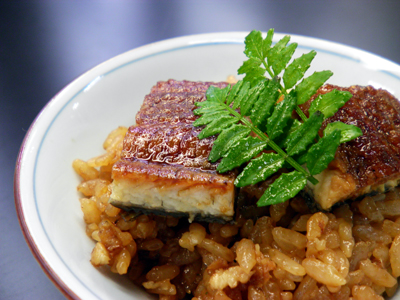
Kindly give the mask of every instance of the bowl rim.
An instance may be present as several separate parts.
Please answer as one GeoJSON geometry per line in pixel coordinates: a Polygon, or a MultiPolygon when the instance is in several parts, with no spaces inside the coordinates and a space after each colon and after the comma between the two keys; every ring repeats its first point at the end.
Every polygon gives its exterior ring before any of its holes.
{"type": "MultiPolygon", "coordinates": [[[[235,31],[233,32],[224,32],[208,33],[189,35],[167,39],[141,46],[127,51],[113,57],[95,66],[73,80],[52,97],[40,111],[33,121],[25,135],[19,150],[17,159],[15,164],[14,179],[14,199],[18,220],[24,237],[33,255],[46,275],[67,299],[81,299],[59,276],[49,263],[43,256],[26,220],[26,213],[23,208],[23,204],[24,200],[21,194],[21,179],[22,169],[24,168],[25,150],[32,137],[33,132],[36,127],[49,112],[49,108],[54,104],[60,102],[63,107],[69,98],[63,95],[72,91],[75,95],[93,82],[99,76],[104,75],[131,62],[135,61],[131,59],[123,64],[127,57],[134,56],[136,60],[145,58],[175,50],[212,44],[243,44],[244,38],[249,32],[241,31],[235,31]]],[[[380,67],[379,71],[386,73],[400,80],[400,65],[378,55],[353,47],[323,39],[293,34],[289,34],[291,38],[306,48],[315,49],[311,44],[318,43],[320,49],[316,51],[330,52],[325,49],[331,49],[331,53],[339,54],[356,61],[367,61],[372,58],[375,64],[379,63],[380,67]]],[[[285,33],[274,33],[274,41],[283,37],[285,33]]],[[[50,115],[47,117],[54,118],[54,116],[50,115]]]]}
{"type": "Polygon", "coordinates": [[[22,142],[15,165],[14,178],[14,200],[19,224],[26,242],[31,252],[41,268],[50,280],[67,299],[76,300],[81,299],[69,288],[48,263],[41,253],[38,246],[33,237],[26,221],[25,214],[22,206],[22,202],[20,180],[22,164],[22,160],[25,148],[32,131],[40,116],[46,108],[50,101],[51,101],[57,96],[55,96],[43,107],[30,126],[22,142]]]}

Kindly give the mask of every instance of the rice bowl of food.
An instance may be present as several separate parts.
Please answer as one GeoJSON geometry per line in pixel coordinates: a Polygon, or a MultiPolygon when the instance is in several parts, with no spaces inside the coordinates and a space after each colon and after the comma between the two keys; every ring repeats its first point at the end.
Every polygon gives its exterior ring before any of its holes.
{"type": "MultiPolygon", "coordinates": [[[[276,178],[271,176],[249,186],[235,187],[238,169],[217,173],[220,160],[211,163],[208,159],[215,138],[197,139],[204,125],[193,126],[199,115],[193,114],[196,102],[205,102],[210,85],[224,90],[228,76],[243,79],[236,71],[246,59],[244,41],[248,33],[234,32],[182,37],[148,45],[122,54],[103,63],[79,77],[56,95],[40,113],[29,130],[21,147],[15,174],[15,198],[20,223],[29,246],[44,270],[65,295],[72,299],[179,299],[184,297],[202,299],[317,299],[379,299],[385,297],[397,298],[397,278],[400,274],[400,196],[397,187],[397,106],[393,99],[400,96],[400,66],[364,51],[326,41],[293,35],[289,44],[298,43],[295,59],[314,50],[318,53],[304,76],[309,76],[321,70],[332,70],[333,76],[327,81],[333,86],[342,88],[360,101],[346,107],[347,117],[363,129],[363,136],[371,139],[362,145],[376,145],[368,165],[363,153],[344,147],[342,152],[354,154],[344,169],[343,162],[328,170],[328,178],[346,179],[347,189],[340,185],[330,188],[329,198],[319,197],[318,205],[311,205],[305,194],[297,194],[288,200],[266,206],[254,205],[276,178]],[[367,110],[375,112],[373,123],[389,124],[382,128],[373,124],[369,115],[361,124],[352,112],[375,97],[381,99],[379,104],[367,110]],[[362,176],[347,178],[345,174],[361,174],[362,166],[370,181],[365,181],[362,176]],[[356,165],[357,157],[366,163],[356,165]],[[389,132],[392,139],[380,134],[389,132]],[[383,112],[392,113],[387,118],[383,112]]],[[[302,187],[316,202],[317,194],[326,195],[325,189],[308,187],[302,187]]],[[[274,34],[273,44],[278,43],[285,35],[274,34]]],[[[310,119],[307,103],[302,109],[310,119]]]]}

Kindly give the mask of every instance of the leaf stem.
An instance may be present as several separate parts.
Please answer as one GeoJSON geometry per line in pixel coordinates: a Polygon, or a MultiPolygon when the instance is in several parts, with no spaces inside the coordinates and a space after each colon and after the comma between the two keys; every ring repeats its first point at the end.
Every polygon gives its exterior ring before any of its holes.
{"type": "MultiPolygon", "coordinates": [[[[308,118],[307,117],[304,113],[300,108],[298,105],[296,105],[295,110],[298,115],[299,115],[303,122],[307,121],[308,118]]],[[[282,95],[287,95],[288,93],[286,89],[281,85],[279,86],[281,86],[280,90],[282,93],[282,95]]]]}
{"type": "Polygon", "coordinates": [[[303,121],[304,122],[308,120],[306,119],[308,119],[304,113],[297,104],[295,108],[297,114],[298,114],[303,121]]]}
{"type": "Polygon", "coordinates": [[[283,150],[273,141],[267,136],[258,128],[256,127],[244,117],[237,112],[235,110],[223,103],[226,107],[227,110],[241,121],[248,127],[256,134],[258,135],[260,139],[268,143],[269,146],[282,157],[298,171],[304,174],[310,182],[314,184],[314,185],[318,183],[318,180],[316,179],[306,170],[291,157],[283,150]]]}
{"type": "Polygon", "coordinates": [[[275,77],[273,73],[268,65],[265,61],[266,60],[262,60],[262,62],[266,70],[270,76],[272,78],[274,78],[275,77]]]}

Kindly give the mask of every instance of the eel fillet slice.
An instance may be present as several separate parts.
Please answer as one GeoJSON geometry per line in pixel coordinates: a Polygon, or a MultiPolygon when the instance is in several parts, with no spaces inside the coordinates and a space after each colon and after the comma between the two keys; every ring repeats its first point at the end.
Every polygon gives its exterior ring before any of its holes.
{"type": "Polygon", "coordinates": [[[228,83],[197,82],[169,80],[164,82],[158,82],[145,98],[140,110],[136,116],[136,125],[130,127],[125,137],[121,158],[114,166],[112,172],[113,179],[112,193],[110,201],[113,205],[129,210],[158,213],[166,213],[179,216],[188,215],[190,219],[229,221],[233,219],[235,193],[234,183],[235,173],[220,174],[216,172],[217,163],[210,163],[207,159],[215,139],[214,137],[199,140],[197,136],[202,128],[193,127],[192,123],[197,117],[192,112],[195,107],[195,103],[206,100],[205,93],[209,86],[213,85],[223,88],[228,83]]]}
{"type": "Polygon", "coordinates": [[[348,199],[353,200],[367,194],[383,192],[398,185],[400,178],[400,103],[393,95],[382,89],[376,89],[370,86],[353,86],[346,88],[330,85],[325,85],[305,104],[301,108],[307,113],[310,104],[319,94],[323,94],[335,89],[352,93],[353,97],[333,116],[324,121],[322,129],[329,123],[337,121],[355,125],[362,129],[363,135],[352,141],[340,145],[334,159],[326,170],[315,177],[320,181],[316,186],[308,185],[306,191],[325,211],[337,203],[348,199]]]}

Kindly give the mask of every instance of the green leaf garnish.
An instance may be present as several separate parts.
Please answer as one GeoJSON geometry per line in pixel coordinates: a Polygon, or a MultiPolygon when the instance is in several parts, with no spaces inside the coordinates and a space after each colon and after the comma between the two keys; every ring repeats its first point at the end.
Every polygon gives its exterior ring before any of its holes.
{"type": "Polygon", "coordinates": [[[214,86],[209,86],[211,87],[207,90],[206,95],[207,101],[212,102],[223,102],[225,101],[227,96],[230,91],[230,85],[228,85],[228,86],[222,89],[219,88],[214,86]]]}
{"type": "Polygon", "coordinates": [[[213,147],[209,155],[209,159],[211,162],[215,162],[222,157],[226,155],[229,151],[236,143],[250,134],[251,130],[245,126],[241,125],[233,125],[228,128],[223,130],[218,136],[214,143],[213,147]]]}
{"type": "MultiPolygon", "coordinates": [[[[250,88],[250,82],[244,81],[240,81],[236,83],[235,86],[239,84],[241,87],[237,92],[237,96],[232,97],[233,99],[233,104],[232,108],[235,109],[241,106],[241,103],[243,99],[247,99],[245,98],[249,96],[248,95],[250,88]]],[[[231,100],[230,98],[229,100],[231,100]]]]}
{"type": "Polygon", "coordinates": [[[229,105],[233,102],[236,97],[238,93],[241,89],[242,85],[243,81],[239,82],[232,87],[232,89],[229,94],[227,101],[227,105],[229,105]]]}
{"type": "Polygon", "coordinates": [[[266,53],[271,44],[272,40],[272,35],[269,40],[270,41],[268,46],[267,44],[266,47],[263,47],[263,40],[262,35],[261,35],[256,31],[252,31],[246,36],[245,41],[245,48],[244,52],[247,57],[255,59],[258,59],[260,63],[265,59],[266,55],[266,53]]]}
{"type": "Polygon", "coordinates": [[[210,111],[204,114],[194,122],[194,126],[200,126],[208,124],[215,120],[220,118],[222,117],[229,116],[229,112],[228,112],[225,110],[217,109],[219,110],[210,111]]]}
{"type": "Polygon", "coordinates": [[[231,170],[242,165],[243,163],[248,161],[255,156],[261,152],[266,146],[266,142],[254,137],[249,136],[243,139],[242,139],[233,147],[231,149],[225,157],[221,161],[216,170],[222,173],[231,170]]]}
{"type": "Polygon", "coordinates": [[[258,127],[261,131],[265,132],[268,119],[272,114],[275,105],[280,95],[279,89],[280,85],[278,81],[274,80],[269,80],[266,84],[265,89],[259,94],[260,101],[257,101],[252,108],[250,118],[254,126],[258,127]]]}
{"type": "Polygon", "coordinates": [[[328,124],[322,137],[319,136],[323,120],[333,115],[352,97],[351,93],[334,90],[327,94],[318,96],[310,105],[308,119],[298,106],[308,101],[316,92],[332,75],[331,71],[316,72],[305,78],[303,78],[316,54],[315,50],[294,59],[293,56],[298,44],[290,42],[290,36],[285,36],[273,45],[274,30],[270,29],[264,39],[260,31],[252,31],[245,39],[245,54],[248,58],[238,70],[238,74],[244,74],[244,78],[231,87],[230,85],[222,89],[212,86],[206,92],[207,101],[196,103],[198,107],[193,114],[201,116],[194,122],[194,126],[205,126],[199,135],[200,139],[214,135],[218,135],[209,156],[211,163],[220,160],[217,171],[221,173],[244,166],[234,183],[240,187],[258,183],[279,172],[281,175],[269,186],[256,205],[262,206],[280,203],[293,197],[304,188],[308,181],[315,185],[319,182],[313,177],[323,171],[333,159],[340,143],[347,142],[361,135],[361,131],[358,127],[338,122],[328,124]],[[299,115],[301,120],[295,118],[295,112],[299,115]]]}
{"type": "Polygon", "coordinates": [[[313,143],[317,136],[323,121],[323,117],[322,113],[317,111],[307,120],[303,123],[294,131],[289,135],[285,143],[285,147],[288,154],[292,156],[300,153],[306,150],[309,145],[313,143]]]}
{"type": "Polygon", "coordinates": [[[296,89],[298,99],[297,104],[299,105],[304,103],[308,101],[316,92],[333,74],[331,71],[323,71],[319,72],[314,72],[313,74],[308,77],[304,79],[297,85],[295,91],[296,89]]]}
{"type": "Polygon", "coordinates": [[[321,173],[325,169],[326,169],[328,165],[333,159],[335,155],[337,148],[340,143],[340,139],[341,135],[340,131],[336,129],[322,138],[315,144],[311,147],[307,154],[307,166],[311,174],[314,175],[321,173]]]}
{"type": "Polygon", "coordinates": [[[264,206],[277,204],[285,201],[297,195],[306,185],[307,179],[304,175],[296,171],[292,171],[294,172],[282,174],[279,178],[275,180],[262,196],[257,203],[258,206],[264,206]]]}
{"type": "Polygon", "coordinates": [[[246,74],[245,78],[244,76],[244,81],[252,84],[261,80],[264,78],[264,74],[266,70],[260,66],[261,62],[259,59],[253,58],[249,58],[249,60],[245,61],[242,66],[238,69],[238,74],[246,74]]]}
{"type": "Polygon", "coordinates": [[[296,106],[296,98],[293,92],[286,96],[283,100],[276,105],[274,110],[271,116],[267,122],[267,132],[269,137],[274,140],[284,133],[289,121],[292,117],[292,113],[296,106]]]}
{"type": "Polygon", "coordinates": [[[319,111],[323,113],[326,119],[333,116],[339,108],[343,106],[352,96],[351,92],[343,91],[339,91],[334,89],[328,93],[318,95],[311,104],[309,110],[309,114],[319,111]]]}
{"type": "MultiPolygon", "coordinates": [[[[233,124],[235,124],[240,120],[237,118],[233,117],[229,115],[225,115],[217,119],[215,119],[211,122],[202,130],[198,136],[199,139],[201,139],[209,137],[218,134],[224,130],[224,129],[229,127],[233,124]]],[[[197,125],[193,124],[195,126],[201,126],[197,124],[195,124],[197,125]]]]}
{"type": "Polygon", "coordinates": [[[311,61],[313,60],[316,55],[316,51],[313,50],[306,54],[303,54],[301,57],[294,59],[292,63],[286,69],[282,79],[283,79],[284,85],[286,89],[289,89],[293,87],[304,75],[310,66],[311,61]]]}
{"type": "Polygon", "coordinates": [[[285,160],[279,155],[275,153],[263,153],[262,155],[250,161],[250,162],[238,176],[235,181],[235,186],[241,187],[257,183],[266,179],[281,169],[283,164],[285,160]]]}
{"type": "Polygon", "coordinates": [[[344,143],[352,140],[362,135],[363,134],[361,129],[355,125],[347,124],[340,122],[332,122],[334,123],[329,123],[324,130],[324,136],[328,135],[335,130],[340,130],[341,134],[340,143],[344,143]]]}
{"type": "Polygon", "coordinates": [[[261,91],[265,88],[265,80],[258,82],[255,86],[248,91],[248,95],[241,100],[240,104],[241,114],[246,116],[250,116],[251,109],[258,99],[261,91]]]}

